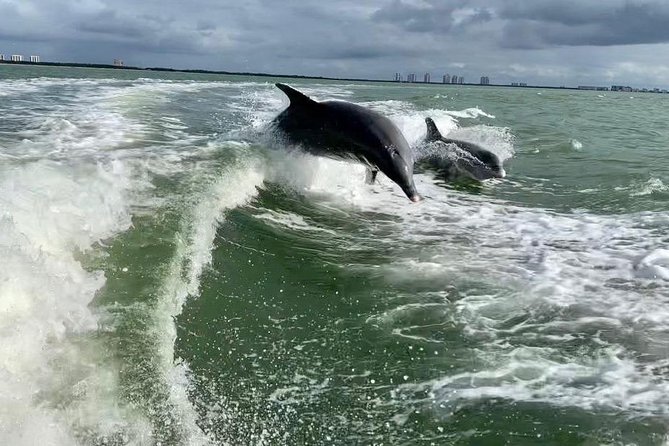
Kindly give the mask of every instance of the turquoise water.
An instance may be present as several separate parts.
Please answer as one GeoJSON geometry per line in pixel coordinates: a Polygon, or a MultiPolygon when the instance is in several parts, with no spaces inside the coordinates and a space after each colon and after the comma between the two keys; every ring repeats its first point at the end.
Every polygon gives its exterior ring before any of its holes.
{"type": "Polygon", "coordinates": [[[416,148],[425,134],[424,117],[431,116],[444,134],[482,144],[502,157],[508,177],[479,184],[448,184],[428,173],[416,175],[417,190],[427,199],[414,205],[386,177],[369,187],[363,167],[279,150],[263,129],[288,103],[271,79],[131,71],[1,66],[0,83],[0,443],[16,445],[398,444],[511,445],[664,445],[669,439],[669,168],[666,99],[664,95],[497,88],[293,81],[289,83],[318,99],[336,98],[361,103],[388,115],[416,148]]]}

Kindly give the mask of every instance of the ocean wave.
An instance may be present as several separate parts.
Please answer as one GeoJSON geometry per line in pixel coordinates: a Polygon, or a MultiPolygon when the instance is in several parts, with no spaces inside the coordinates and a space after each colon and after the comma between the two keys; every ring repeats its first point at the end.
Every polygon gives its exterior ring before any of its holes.
{"type": "Polygon", "coordinates": [[[635,186],[634,191],[629,194],[632,196],[645,196],[659,193],[663,193],[669,191],[669,187],[664,184],[661,179],[657,178],[652,178],[642,184],[635,186]]]}
{"type": "Polygon", "coordinates": [[[121,426],[132,436],[145,436],[147,425],[123,409],[109,410],[117,406],[115,369],[97,357],[94,345],[82,346],[77,337],[95,332],[97,322],[88,305],[106,281],[100,272],[85,270],[75,254],[91,250],[93,245],[128,228],[131,224],[126,195],[130,184],[127,168],[119,162],[70,168],[53,162],[42,161],[19,170],[3,171],[0,193],[0,251],[4,260],[0,278],[0,331],[3,335],[0,364],[1,383],[0,436],[6,444],[74,444],[73,432],[94,429],[102,435],[121,426]],[[80,394],[67,396],[81,387],[80,394]],[[90,363],[97,363],[100,368],[92,368],[90,363]]]}

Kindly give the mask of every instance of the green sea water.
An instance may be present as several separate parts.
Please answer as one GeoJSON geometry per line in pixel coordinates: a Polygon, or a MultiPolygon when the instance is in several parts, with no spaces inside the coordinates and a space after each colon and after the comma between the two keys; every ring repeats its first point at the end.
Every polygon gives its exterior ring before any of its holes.
{"type": "Polygon", "coordinates": [[[283,80],[317,99],[340,99],[362,104],[391,117],[417,151],[425,134],[424,117],[431,116],[445,135],[478,143],[503,158],[507,177],[478,184],[450,184],[429,172],[416,175],[416,186],[425,200],[413,205],[388,178],[367,186],[364,167],[283,150],[264,130],[288,102],[270,78],[0,65],[0,445],[665,445],[669,440],[669,135],[666,124],[669,96],[656,94],[383,83],[283,80]]]}

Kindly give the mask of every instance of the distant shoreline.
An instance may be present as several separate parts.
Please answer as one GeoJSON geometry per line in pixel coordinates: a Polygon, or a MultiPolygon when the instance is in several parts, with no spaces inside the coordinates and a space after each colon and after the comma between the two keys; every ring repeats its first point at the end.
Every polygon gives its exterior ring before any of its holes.
{"type": "MultiPolygon", "coordinates": [[[[457,84],[434,82],[400,82],[392,80],[357,78],[344,78],[321,76],[293,75],[250,72],[236,72],[212,70],[194,69],[179,69],[159,67],[148,67],[120,66],[108,64],[75,63],[67,62],[36,62],[24,61],[18,62],[9,60],[3,60],[0,64],[16,65],[40,66],[107,69],[122,70],[187,73],[261,77],[306,79],[340,81],[357,82],[382,83],[419,86],[420,85],[439,85],[446,86],[459,85],[481,87],[491,87],[541,89],[588,91],[596,91],[575,87],[557,86],[525,85],[495,84],[487,84],[467,83],[457,84]]],[[[646,91],[649,93],[656,93],[652,91],[646,91]]]]}

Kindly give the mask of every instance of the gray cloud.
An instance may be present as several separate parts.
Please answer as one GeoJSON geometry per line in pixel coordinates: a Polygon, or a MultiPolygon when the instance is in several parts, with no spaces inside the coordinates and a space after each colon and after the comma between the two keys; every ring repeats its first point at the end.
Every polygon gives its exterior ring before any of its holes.
{"type": "Polygon", "coordinates": [[[0,30],[0,53],[40,53],[43,60],[107,63],[118,57],[133,65],[335,76],[390,78],[396,72],[433,73],[433,80],[445,72],[462,75],[469,81],[488,74],[494,82],[522,81],[547,84],[563,84],[609,82],[623,83],[635,81],[664,87],[667,70],[660,62],[669,56],[669,5],[663,0],[612,0],[520,1],[514,0],[340,0],[333,2],[314,0],[247,0],[243,2],[155,0],[78,0],[0,0],[0,15],[5,19],[0,30]]]}
{"type": "Polygon", "coordinates": [[[507,45],[522,48],[552,45],[578,46],[582,45],[599,46],[628,45],[669,42],[669,5],[665,2],[645,2],[619,1],[591,3],[580,1],[565,1],[561,2],[536,1],[523,4],[516,2],[507,4],[499,10],[500,16],[507,21],[503,35],[504,41],[507,45]]]}
{"type": "Polygon", "coordinates": [[[492,16],[489,9],[482,7],[468,7],[469,2],[464,0],[452,1],[447,3],[439,2],[421,4],[407,3],[401,0],[393,0],[391,4],[386,5],[373,14],[373,19],[392,23],[409,32],[434,32],[449,33],[472,24],[491,20],[492,16]]]}
{"type": "Polygon", "coordinates": [[[628,45],[669,42],[669,4],[661,0],[613,0],[605,2],[592,0],[535,0],[524,2],[513,0],[500,0],[493,2],[457,0],[446,2],[431,0],[410,3],[406,0],[393,0],[375,13],[373,18],[395,24],[406,32],[455,34],[487,22],[496,22],[499,31],[498,40],[502,46],[525,49],[559,45],[572,46],[599,46],[628,45]]]}
{"type": "MultiPolygon", "coordinates": [[[[154,18],[122,15],[117,11],[110,9],[106,9],[92,16],[86,17],[74,24],[76,30],[95,34],[99,34],[114,38],[130,39],[143,38],[154,35],[161,27],[160,21],[154,18]]],[[[169,26],[169,23],[163,24],[169,26]]]]}

